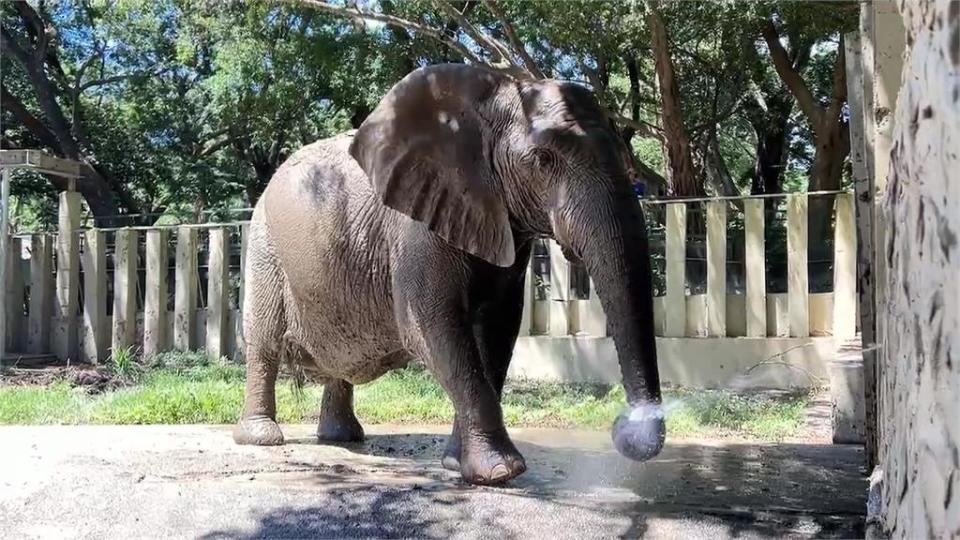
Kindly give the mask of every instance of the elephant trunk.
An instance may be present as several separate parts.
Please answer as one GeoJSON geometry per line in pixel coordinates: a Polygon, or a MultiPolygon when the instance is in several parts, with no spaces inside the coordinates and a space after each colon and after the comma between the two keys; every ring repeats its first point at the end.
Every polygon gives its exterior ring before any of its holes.
{"type": "Polygon", "coordinates": [[[588,199],[591,210],[583,209],[585,202],[580,203],[581,210],[573,212],[579,225],[570,227],[570,244],[581,257],[593,281],[608,321],[608,327],[615,343],[629,408],[615,422],[612,435],[617,450],[626,457],[642,462],[659,454],[664,441],[665,429],[657,360],[649,251],[642,211],[633,193],[625,192],[596,194],[588,199]]]}

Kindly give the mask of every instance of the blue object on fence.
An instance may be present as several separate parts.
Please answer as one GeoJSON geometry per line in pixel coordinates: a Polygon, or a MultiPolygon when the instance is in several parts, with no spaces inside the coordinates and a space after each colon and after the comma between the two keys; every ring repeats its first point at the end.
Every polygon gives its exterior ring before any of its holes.
{"type": "Polygon", "coordinates": [[[643,197],[645,193],[645,184],[644,184],[640,182],[637,182],[633,184],[633,190],[636,196],[641,197],[643,197]]]}

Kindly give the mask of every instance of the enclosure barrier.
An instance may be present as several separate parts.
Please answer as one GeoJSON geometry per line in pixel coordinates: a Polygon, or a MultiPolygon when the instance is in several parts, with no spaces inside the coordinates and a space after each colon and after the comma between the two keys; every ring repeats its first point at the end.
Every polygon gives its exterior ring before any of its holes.
{"type": "MultiPolygon", "coordinates": [[[[79,229],[79,196],[71,191],[61,194],[59,226],[66,233],[17,236],[10,242],[7,273],[7,351],[52,352],[59,357],[95,362],[108,358],[112,351],[130,348],[148,357],[167,350],[205,350],[210,356],[239,358],[242,353],[240,310],[244,293],[243,265],[248,228],[245,222],[166,226],[79,229]]],[[[856,239],[852,194],[833,194],[835,223],[832,242],[817,240],[825,245],[832,243],[832,292],[811,293],[808,275],[808,193],[786,196],[786,292],[768,292],[765,215],[772,215],[760,197],[672,201],[643,201],[649,215],[662,210],[663,239],[651,238],[651,256],[662,283],[654,300],[655,334],[665,338],[784,337],[832,336],[849,339],[856,332],[856,239]],[[701,225],[705,247],[705,290],[698,289],[686,271],[691,267],[692,205],[705,205],[701,225]],[[742,245],[728,238],[730,207],[742,222],[742,245]],[[728,273],[728,252],[734,252],[739,270],[728,273]]],[[[550,239],[531,259],[526,278],[521,337],[607,337],[607,321],[591,281],[564,257],[559,246],[550,239]]]]}
{"type": "MultiPolygon", "coordinates": [[[[786,292],[767,291],[767,271],[769,263],[765,248],[765,197],[688,200],[674,202],[644,201],[644,207],[663,205],[665,215],[663,293],[654,297],[655,332],[657,336],[678,338],[723,337],[787,337],[832,336],[845,339],[855,336],[857,319],[856,273],[856,237],[853,194],[832,192],[820,194],[794,194],[786,196],[787,270],[786,292]],[[829,196],[833,199],[835,224],[832,242],[822,238],[816,240],[832,248],[832,292],[810,292],[807,225],[808,221],[808,199],[814,196],[829,196]],[[705,238],[706,286],[703,292],[693,291],[686,273],[690,259],[688,251],[688,207],[700,202],[705,204],[705,238]],[[742,266],[742,291],[733,291],[728,275],[728,208],[734,203],[742,206],[743,225],[742,266]]],[[[547,239],[549,255],[549,295],[537,294],[536,257],[532,258],[527,277],[521,335],[578,336],[606,336],[606,321],[591,280],[588,293],[573,290],[575,267],[563,257],[560,245],[547,239]]]]}

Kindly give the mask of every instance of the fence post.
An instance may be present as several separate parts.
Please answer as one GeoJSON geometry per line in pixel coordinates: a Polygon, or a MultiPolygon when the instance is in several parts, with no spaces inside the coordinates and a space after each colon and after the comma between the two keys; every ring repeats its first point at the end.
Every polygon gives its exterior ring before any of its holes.
{"type": "Polygon", "coordinates": [[[849,193],[839,194],[835,199],[834,275],[833,300],[833,333],[835,337],[845,339],[853,337],[856,333],[856,264],[857,260],[856,243],[856,234],[853,196],[849,193]]]}
{"type": "MultiPolygon", "coordinates": [[[[861,39],[859,32],[851,32],[845,36],[845,46],[848,101],[850,106],[850,155],[853,173],[857,254],[858,302],[864,373],[865,431],[865,450],[871,470],[877,457],[876,422],[876,351],[874,347],[876,327],[873,261],[874,250],[872,177],[870,171],[873,166],[872,145],[869,139],[872,111],[872,83],[864,72],[872,73],[872,69],[866,69],[868,63],[872,65],[872,39],[861,39]]],[[[866,7],[861,13],[861,28],[865,35],[869,35],[871,25],[869,21],[871,9],[866,7]]]]}
{"type": "Polygon", "coordinates": [[[808,274],[808,232],[807,225],[808,207],[807,194],[790,194],[787,199],[788,208],[787,217],[788,271],[788,306],[790,337],[809,337],[809,314],[808,297],[809,293],[808,274]]]}
{"type": "Polygon", "coordinates": [[[548,241],[550,261],[550,274],[551,278],[550,291],[550,309],[549,332],[550,336],[565,336],[569,334],[569,326],[570,322],[568,310],[571,303],[570,286],[570,266],[557,242],[552,239],[548,241]]]}
{"type": "Polygon", "coordinates": [[[240,225],[240,265],[239,280],[238,303],[238,310],[242,315],[246,290],[246,264],[249,239],[249,224],[240,225]]]}
{"type": "Polygon", "coordinates": [[[116,232],[115,237],[114,262],[114,282],[113,329],[111,344],[112,354],[117,354],[122,350],[135,345],[136,333],[137,279],[137,250],[138,232],[128,229],[121,229],[116,232]]]}
{"type": "Polygon", "coordinates": [[[521,322],[519,332],[519,336],[527,336],[531,335],[532,324],[533,304],[534,299],[533,290],[533,271],[532,267],[533,259],[532,254],[526,266],[523,289],[523,302],[521,322]]]}
{"type": "Polygon", "coordinates": [[[167,349],[167,333],[168,255],[167,246],[168,232],[163,229],[153,229],[146,232],[145,260],[146,271],[145,280],[143,358],[149,358],[167,349]]]}
{"type": "Polygon", "coordinates": [[[764,201],[760,199],[749,199],[744,201],[745,227],[745,266],[746,288],[746,336],[751,337],[765,337],[767,332],[766,281],[765,247],[764,228],[764,201]]]}
{"type": "Polygon", "coordinates": [[[706,224],[707,246],[707,293],[706,302],[708,335],[712,337],[726,337],[726,239],[727,217],[725,201],[711,201],[706,204],[707,218],[706,224]]]}
{"type": "Polygon", "coordinates": [[[197,278],[197,229],[190,227],[182,226],[178,228],[177,237],[175,271],[175,305],[174,328],[174,349],[181,351],[191,351],[194,344],[193,336],[196,313],[197,278]]]}
{"type": "Polygon", "coordinates": [[[664,309],[665,317],[665,337],[684,337],[686,330],[686,296],[685,287],[686,239],[686,217],[687,209],[685,203],[668,203],[666,207],[666,245],[665,249],[666,263],[666,288],[664,309]]]}
{"type": "Polygon", "coordinates": [[[28,322],[27,351],[36,354],[49,353],[51,349],[51,318],[54,286],[53,281],[52,236],[47,234],[36,234],[31,237],[30,287],[30,300],[28,322]]]}
{"type": "Polygon", "coordinates": [[[5,286],[5,297],[4,301],[6,338],[5,342],[10,345],[5,350],[12,351],[21,351],[23,347],[23,329],[24,315],[23,310],[24,286],[21,255],[22,249],[22,239],[9,237],[7,247],[5,286]]]}
{"type": "MultiPolygon", "coordinates": [[[[10,178],[10,171],[4,167],[0,173],[0,219],[0,283],[6,282],[7,263],[6,263],[8,242],[10,239],[9,230],[10,178]]],[[[6,311],[5,306],[10,302],[5,286],[0,291],[0,369],[3,365],[6,339],[6,311]]]]}
{"type": "Polygon", "coordinates": [[[227,259],[229,235],[225,228],[215,228],[209,230],[208,278],[206,320],[206,354],[214,359],[226,355],[225,344],[225,338],[228,304],[227,285],[228,281],[228,263],[227,259]]]}
{"type": "Polygon", "coordinates": [[[80,226],[81,197],[79,193],[74,191],[62,191],[59,197],[57,248],[56,291],[55,316],[58,323],[53,340],[53,353],[61,360],[77,357],[78,331],[77,310],[79,290],[79,253],[78,238],[75,232],[80,226]]]}
{"type": "Polygon", "coordinates": [[[579,302],[580,306],[580,330],[594,337],[603,337],[607,335],[607,320],[604,312],[602,308],[601,302],[594,283],[591,278],[589,285],[590,288],[588,300],[579,302]]]}
{"type": "Polygon", "coordinates": [[[84,281],[84,317],[85,337],[83,351],[84,360],[91,363],[96,363],[107,358],[106,321],[107,273],[106,260],[105,237],[104,233],[96,229],[91,229],[84,232],[85,242],[83,257],[84,281]]]}

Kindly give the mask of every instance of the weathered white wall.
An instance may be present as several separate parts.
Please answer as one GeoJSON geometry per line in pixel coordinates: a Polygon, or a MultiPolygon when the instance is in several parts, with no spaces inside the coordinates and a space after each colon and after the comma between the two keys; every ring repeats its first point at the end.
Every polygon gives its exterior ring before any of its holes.
{"type": "MultiPolygon", "coordinates": [[[[960,537],[960,3],[955,0],[903,0],[900,5],[909,46],[894,121],[894,140],[883,205],[883,221],[886,226],[880,259],[886,269],[886,279],[877,283],[884,301],[878,305],[878,324],[881,329],[879,394],[880,462],[884,474],[883,511],[886,526],[895,538],[960,537]]],[[[883,39],[878,25],[876,40],[883,39]]]]}

